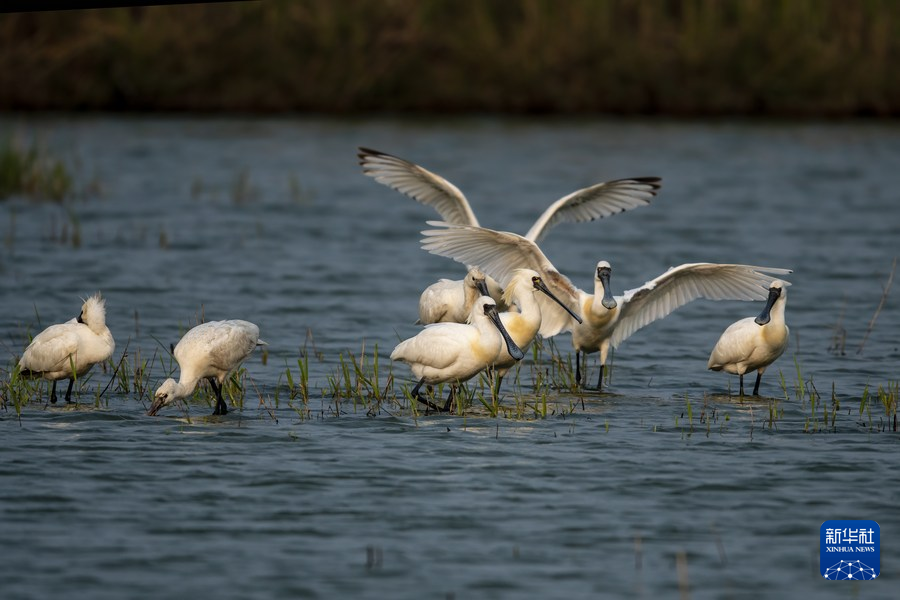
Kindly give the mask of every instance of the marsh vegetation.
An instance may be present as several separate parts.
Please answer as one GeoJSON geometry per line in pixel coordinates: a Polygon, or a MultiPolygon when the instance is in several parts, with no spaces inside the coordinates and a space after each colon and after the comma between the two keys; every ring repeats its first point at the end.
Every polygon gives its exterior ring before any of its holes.
{"type": "Polygon", "coordinates": [[[500,0],[353,2],[270,0],[259,2],[2,15],[0,19],[0,109],[285,111],[350,112],[368,111],[669,114],[674,115],[897,115],[900,108],[900,82],[894,72],[900,53],[900,6],[890,1],[793,0],[785,3],[754,0],[682,0],[677,2],[500,0]]]}

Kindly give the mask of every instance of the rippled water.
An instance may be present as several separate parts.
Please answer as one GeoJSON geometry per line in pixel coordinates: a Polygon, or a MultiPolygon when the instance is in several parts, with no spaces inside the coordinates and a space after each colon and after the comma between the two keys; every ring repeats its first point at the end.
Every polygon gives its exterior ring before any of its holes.
{"type": "MultiPolygon", "coordinates": [[[[158,357],[196,319],[245,318],[257,323],[269,345],[266,363],[258,353],[245,364],[254,386],[242,409],[212,420],[204,403],[146,418],[147,398],[110,389],[94,401],[112,373],[98,371],[86,382],[75,406],[25,405],[20,418],[10,404],[0,411],[5,451],[0,466],[0,593],[4,598],[83,597],[583,597],[604,594],[646,597],[742,598],[807,593],[822,597],[892,597],[898,576],[897,433],[885,430],[881,405],[860,416],[862,390],[898,380],[898,291],[889,294],[861,353],[857,353],[898,253],[900,127],[874,122],[823,124],[461,119],[441,120],[6,118],[0,121],[0,134],[38,139],[55,154],[78,162],[78,185],[99,181],[103,194],[61,207],[13,198],[0,204],[0,333],[7,370],[37,329],[77,315],[81,297],[98,289],[108,298],[108,322],[121,352],[152,358],[151,388],[166,375],[158,357]],[[695,302],[631,337],[614,355],[612,384],[603,395],[551,396],[548,418],[494,419],[475,409],[465,416],[416,416],[407,408],[387,404],[372,412],[327,395],[343,354],[380,353],[383,371],[395,341],[415,333],[417,293],[437,277],[461,277],[463,267],[419,250],[418,233],[434,213],[361,175],[354,153],[359,144],[397,153],[444,175],[466,192],[484,226],[523,232],[550,201],[595,181],[641,175],[661,175],[664,187],[653,205],[599,223],[559,226],[541,245],[557,267],[587,289],[597,259],[610,260],[616,290],[629,289],[684,261],[740,262],[794,268],[786,313],[793,337],[788,351],[762,378],[764,395],[783,399],[779,371],[784,375],[789,399],[741,401],[726,396],[737,380],[704,369],[710,348],[729,322],[757,313],[759,304],[695,302]],[[882,577],[876,582],[832,583],[818,576],[818,531],[826,519],[875,519],[882,526],[882,577]],[[296,367],[303,347],[310,351],[310,412],[296,411],[285,401],[284,369],[296,367]],[[797,366],[822,396],[815,410],[796,395],[797,366]],[[832,392],[841,405],[825,428],[821,411],[833,409],[832,392]]],[[[508,382],[507,397],[531,392],[525,374],[519,388],[508,382]]],[[[568,354],[568,335],[556,345],[568,354]]]]}

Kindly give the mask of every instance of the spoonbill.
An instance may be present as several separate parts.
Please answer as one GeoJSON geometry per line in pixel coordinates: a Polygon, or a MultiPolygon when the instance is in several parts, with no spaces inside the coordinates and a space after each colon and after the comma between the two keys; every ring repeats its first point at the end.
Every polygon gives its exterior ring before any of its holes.
{"type": "MultiPolygon", "coordinates": [[[[479,223],[467,199],[457,187],[442,177],[414,163],[380,151],[360,147],[358,154],[363,173],[427,206],[434,208],[446,223],[478,227],[479,223]]],[[[542,213],[524,237],[538,243],[555,226],[563,222],[582,222],[600,219],[628,210],[649,204],[661,186],[661,179],[654,177],[640,177],[599,183],[573,192],[554,202],[542,213]]],[[[453,296],[461,297],[465,281],[444,279],[439,282],[441,289],[457,288],[453,296]]],[[[489,276],[485,282],[498,305],[502,308],[501,287],[489,276]]],[[[428,303],[429,286],[420,298],[420,322],[426,324],[439,321],[429,321],[421,319],[423,303],[428,303]]],[[[468,315],[468,307],[454,312],[461,324],[468,315]]]]}
{"type": "Polygon", "coordinates": [[[772,274],[788,274],[791,270],[735,264],[689,263],[672,268],[638,288],[626,291],[623,296],[613,296],[610,287],[611,265],[605,261],[598,262],[594,274],[594,290],[592,294],[577,288],[554,267],[535,242],[517,234],[478,227],[452,225],[431,221],[427,224],[441,228],[423,231],[422,247],[432,253],[466,263],[478,263],[483,270],[503,284],[508,282],[517,268],[529,268],[538,272],[550,289],[583,319],[580,323],[545,299],[540,299],[542,318],[539,334],[548,337],[571,330],[573,347],[576,351],[576,380],[581,383],[581,353],[600,352],[600,373],[598,389],[602,388],[602,379],[609,348],[615,348],[634,333],[650,323],[666,316],[679,307],[698,298],[714,300],[763,300],[772,274]]]}
{"type": "Polygon", "coordinates": [[[480,296],[475,302],[470,313],[469,323],[438,323],[429,325],[416,335],[399,343],[391,353],[390,360],[406,362],[418,381],[411,393],[417,400],[433,409],[443,412],[449,411],[458,384],[470,379],[489,366],[496,360],[505,342],[507,352],[515,360],[520,360],[525,355],[512,339],[501,321],[495,301],[488,296],[480,296]],[[443,407],[439,407],[418,393],[423,384],[432,385],[451,381],[451,389],[448,399],[443,407]]]}
{"type": "Polygon", "coordinates": [[[223,320],[206,322],[196,326],[186,333],[174,348],[174,356],[180,367],[180,377],[178,382],[171,378],[166,379],[157,390],[152,404],[147,414],[151,416],[156,415],[160,409],[180,398],[186,397],[194,392],[200,379],[207,378],[216,395],[217,402],[213,415],[225,415],[229,411],[222,395],[222,386],[228,374],[238,368],[257,346],[268,344],[259,338],[259,329],[257,325],[243,320],[223,320]]]}
{"type": "MultiPolygon", "coordinates": [[[[518,309],[500,313],[500,319],[512,339],[518,347],[525,351],[538,333],[542,320],[540,305],[537,300],[537,292],[541,292],[561,307],[577,322],[581,323],[582,319],[552,293],[544,283],[539,273],[531,269],[516,269],[504,290],[503,298],[507,305],[518,309]]],[[[503,347],[500,352],[493,365],[497,378],[496,387],[498,391],[503,378],[510,368],[519,360],[513,356],[503,347]]]]}
{"type": "Polygon", "coordinates": [[[420,297],[419,306],[419,318],[416,324],[427,324],[445,322],[465,323],[477,298],[483,295],[494,297],[502,297],[502,291],[493,279],[490,280],[494,289],[489,289],[485,275],[480,269],[473,267],[469,271],[460,286],[458,281],[442,279],[425,289],[420,297]]]}
{"type": "Polygon", "coordinates": [[[748,317],[734,322],[722,334],[711,353],[708,363],[708,369],[736,374],[740,376],[740,395],[744,396],[743,381],[744,374],[756,370],[757,374],[753,395],[758,395],[761,377],[766,368],[782,355],[788,343],[789,337],[789,329],[785,322],[786,290],[787,283],[776,278],[769,286],[767,301],[763,310],[756,318],[748,317]]]}
{"type": "Polygon", "coordinates": [[[51,392],[50,403],[57,403],[56,389],[57,381],[61,379],[69,379],[65,399],[67,403],[71,402],[71,393],[75,378],[84,376],[95,364],[107,361],[114,351],[115,343],[105,321],[105,301],[99,292],[84,300],[80,315],[64,323],[51,325],[36,336],[25,350],[18,364],[23,376],[30,377],[40,377],[53,382],[51,392]]]}

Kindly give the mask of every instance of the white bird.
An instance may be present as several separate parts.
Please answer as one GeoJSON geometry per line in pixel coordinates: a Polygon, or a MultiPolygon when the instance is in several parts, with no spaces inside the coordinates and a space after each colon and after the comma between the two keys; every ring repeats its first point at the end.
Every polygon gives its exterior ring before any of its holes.
{"type": "Polygon", "coordinates": [[[720,337],[711,353],[708,363],[708,369],[736,374],[740,376],[740,395],[743,396],[743,375],[756,369],[757,374],[753,395],[758,395],[761,377],[766,368],[783,354],[789,339],[789,329],[785,322],[786,288],[787,283],[777,279],[771,282],[765,307],[759,316],[739,320],[729,326],[720,337]]]}
{"type": "Polygon", "coordinates": [[[64,323],[52,325],[36,336],[25,350],[18,364],[23,376],[32,377],[41,377],[52,382],[50,403],[57,402],[56,389],[57,380],[69,379],[65,400],[70,403],[74,380],[85,375],[95,364],[106,361],[114,352],[115,342],[105,322],[105,302],[99,292],[84,301],[80,315],[76,318],[64,323]]]}
{"type": "Polygon", "coordinates": [[[152,404],[147,414],[153,416],[162,408],[180,398],[186,397],[194,392],[200,379],[207,378],[214,391],[218,400],[213,415],[227,415],[228,409],[222,395],[222,386],[228,374],[238,368],[257,346],[266,345],[265,341],[259,339],[259,329],[257,325],[243,320],[208,321],[196,326],[186,333],[174,348],[174,356],[180,367],[180,377],[178,382],[171,378],[166,379],[157,390],[152,404]]]}
{"type": "Polygon", "coordinates": [[[496,231],[480,227],[458,226],[429,221],[430,225],[442,228],[423,231],[422,247],[432,253],[452,258],[463,263],[477,263],[485,272],[504,284],[510,280],[516,268],[529,268],[538,272],[550,289],[583,319],[581,324],[545,299],[540,299],[542,319],[539,333],[546,338],[565,331],[572,331],[572,342],[576,352],[576,380],[581,383],[580,353],[600,352],[600,376],[597,387],[602,388],[603,371],[609,348],[615,348],[632,334],[652,322],[666,316],[679,307],[698,298],[714,300],[764,300],[771,274],[788,274],[791,270],[735,264],[691,263],[672,268],[638,288],[626,291],[623,296],[613,297],[610,290],[611,265],[605,261],[598,262],[595,272],[595,286],[592,294],[578,289],[554,267],[535,242],[513,233],[496,231]]]}
{"type": "Polygon", "coordinates": [[[444,322],[465,323],[471,312],[471,308],[478,297],[485,295],[498,298],[502,297],[502,291],[493,279],[490,279],[491,286],[489,286],[484,273],[480,269],[472,267],[462,282],[446,279],[442,279],[425,289],[420,297],[419,306],[419,317],[417,324],[428,324],[444,322]]]}
{"type": "Polygon", "coordinates": [[[480,296],[472,307],[469,324],[451,323],[440,323],[428,325],[417,335],[398,344],[391,353],[390,360],[406,362],[418,381],[411,393],[417,400],[436,410],[444,412],[448,411],[454,398],[456,385],[471,378],[495,362],[505,342],[507,351],[517,361],[525,355],[511,338],[502,323],[494,300],[488,296],[480,296]],[[432,385],[451,381],[451,392],[444,407],[439,407],[419,394],[422,384],[432,385]]]}
{"type": "MultiPolygon", "coordinates": [[[[544,283],[539,273],[530,269],[517,269],[504,290],[504,300],[507,305],[516,309],[500,313],[500,319],[515,344],[524,352],[538,333],[542,320],[540,305],[537,299],[539,290],[564,309],[576,322],[581,323],[581,317],[577,315],[551,292],[544,283]]],[[[518,361],[504,347],[500,352],[493,365],[497,378],[495,387],[498,391],[503,377],[518,361]]]]}
{"type": "MultiPolygon", "coordinates": [[[[479,223],[465,196],[457,187],[442,177],[418,165],[395,156],[360,146],[358,155],[365,174],[427,206],[434,208],[446,223],[478,227],[479,223]]],[[[661,186],[661,179],[653,177],[641,177],[600,183],[574,192],[554,202],[541,214],[524,237],[538,243],[551,228],[562,222],[582,222],[600,219],[628,210],[649,204],[661,186]]],[[[461,297],[465,281],[443,279],[439,284],[442,290],[455,288],[454,296],[461,297]]],[[[490,294],[502,309],[501,287],[489,276],[486,281],[490,294]]],[[[431,286],[420,297],[420,322],[424,324],[435,322],[422,319],[423,303],[427,307],[432,300],[427,297],[431,286]]],[[[454,311],[459,318],[455,322],[463,323],[468,314],[468,309],[454,311]]]]}

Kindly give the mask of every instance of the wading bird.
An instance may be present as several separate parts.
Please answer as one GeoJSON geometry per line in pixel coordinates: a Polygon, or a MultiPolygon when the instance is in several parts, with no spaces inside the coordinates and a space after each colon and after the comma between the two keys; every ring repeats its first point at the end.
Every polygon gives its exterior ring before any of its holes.
{"type": "Polygon", "coordinates": [[[174,356],[180,367],[180,377],[178,382],[171,378],[165,380],[157,390],[152,404],[147,414],[151,416],[156,415],[160,409],[180,398],[186,397],[194,392],[200,379],[207,378],[215,393],[217,401],[213,415],[225,415],[229,411],[222,395],[222,387],[228,374],[238,368],[257,346],[267,344],[259,338],[259,329],[255,324],[241,320],[209,321],[198,325],[187,332],[174,348],[174,356]]]}
{"type": "Polygon", "coordinates": [[[105,322],[105,302],[99,292],[84,301],[80,315],[76,318],[64,323],[52,325],[36,336],[25,350],[18,364],[23,376],[30,377],[41,377],[52,382],[50,402],[57,403],[56,388],[57,380],[70,379],[64,400],[71,403],[71,392],[75,378],[83,377],[95,364],[107,361],[115,349],[115,342],[105,322]]]}
{"type": "Polygon", "coordinates": [[[419,305],[419,319],[416,323],[424,325],[443,322],[465,323],[477,298],[483,295],[494,297],[502,295],[502,291],[492,278],[491,282],[496,289],[490,290],[486,281],[486,276],[477,268],[471,268],[462,282],[446,279],[442,279],[428,287],[420,296],[419,305]]]}
{"type": "MultiPolygon", "coordinates": [[[[504,300],[511,310],[500,313],[500,319],[512,339],[522,351],[526,351],[541,327],[542,317],[537,292],[541,292],[561,307],[577,322],[581,324],[581,317],[577,315],[553,294],[544,283],[539,273],[530,269],[517,269],[504,289],[504,300]]],[[[496,377],[495,389],[498,393],[502,379],[518,360],[509,353],[506,348],[502,348],[493,365],[496,377]]]]}
{"type": "Polygon", "coordinates": [[[708,369],[736,374],[740,376],[740,395],[744,396],[743,379],[744,374],[756,370],[757,374],[753,395],[758,395],[761,377],[766,368],[783,354],[789,339],[789,329],[785,322],[786,283],[780,280],[775,280],[770,284],[766,304],[759,316],[741,319],[730,325],[722,334],[711,353],[708,363],[708,369]]]}
{"type": "MultiPolygon", "coordinates": [[[[458,225],[479,227],[479,223],[465,196],[457,187],[442,177],[418,165],[398,157],[360,146],[358,156],[364,173],[379,182],[406,195],[422,204],[433,207],[445,222],[458,225]]],[[[628,210],[649,204],[661,186],[661,180],[654,176],[609,181],[578,190],[554,202],[540,216],[525,235],[526,239],[539,242],[551,228],[563,222],[582,222],[600,219],[628,210]]],[[[486,283],[499,308],[504,309],[500,286],[489,276],[486,283]]],[[[453,286],[459,290],[453,294],[460,298],[465,281],[444,279],[439,282],[444,290],[453,286]]],[[[422,319],[422,306],[429,287],[420,298],[420,322],[424,324],[435,322],[422,319]]],[[[453,311],[461,324],[468,315],[468,310],[453,311]]]]}
{"type": "Polygon", "coordinates": [[[494,300],[488,296],[480,296],[472,307],[468,324],[450,323],[438,323],[429,325],[413,337],[403,341],[395,347],[390,356],[391,360],[406,362],[418,381],[410,395],[431,408],[443,412],[448,412],[455,396],[457,384],[468,380],[494,363],[505,343],[506,349],[513,360],[519,360],[525,355],[511,338],[502,323],[494,300]],[[448,399],[443,407],[439,407],[418,392],[423,384],[432,385],[451,382],[451,389],[448,399]]]}
{"type": "Polygon", "coordinates": [[[600,374],[597,388],[601,389],[605,362],[610,347],[615,348],[632,334],[652,322],[666,316],[679,307],[698,298],[714,300],[763,300],[772,274],[788,274],[791,270],[735,264],[691,263],[672,268],[638,288],[626,291],[623,296],[613,296],[610,287],[611,265],[605,261],[599,261],[595,269],[593,294],[579,289],[554,267],[535,242],[516,234],[477,227],[449,225],[445,223],[429,221],[429,225],[441,228],[423,231],[422,247],[432,253],[451,258],[463,263],[478,263],[484,272],[498,280],[502,285],[508,282],[517,268],[529,268],[538,272],[548,287],[583,319],[581,324],[546,299],[540,299],[542,320],[539,332],[544,338],[571,330],[573,347],[576,351],[576,380],[581,384],[581,353],[600,352],[600,374]]]}

